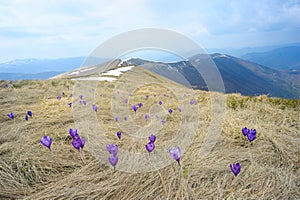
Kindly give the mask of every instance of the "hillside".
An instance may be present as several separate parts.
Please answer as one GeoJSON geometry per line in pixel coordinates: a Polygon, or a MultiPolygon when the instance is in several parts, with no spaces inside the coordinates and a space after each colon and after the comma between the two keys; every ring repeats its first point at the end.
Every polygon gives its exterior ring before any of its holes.
{"type": "Polygon", "coordinates": [[[73,81],[69,79],[57,79],[38,81],[0,81],[0,199],[159,199],[300,199],[299,184],[300,169],[299,150],[299,121],[300,101],[275,98],[269,98],[265,96],[247,97],[236,94],[223,95],[213,92],[191,90],[139,67],[135,67],[118,78],[122,82],[126,77],[138,84],[132,86],[134,90],[129,95],[127,85],[116,82],[73,81]],[[213,117],[214,103],[213,99],[221,99],[226,96],[226,102],[217,105],[226,109],[222,130],[216,144],[206,156],[199,156],[199,150],[203,147],[213,117]],[[109,154],[105,149],[105,142],[118,144],[120,150],[119,161],[114,172],[108,161],[109,154]],[[78,133],[86,138],[86,143],[82,153],[72,147],[69,128],[78,128],[78,133]],[[167,149],[178,145],[182,148],[181,167],[168,154],[167,149]],[[184,127],[184,117],[188,121],[196,121],[198,125],[190,127],[191,133],[195,130],[195,135],[187,135],[180,137],[178,130],[184,127]],[[257,130],[257,139],[251,143],[243,136],[241,129],[246,126],[257,130]],[[155,149],[149,156],[145,148],[150,133],[156,134],[155,149]],[[40,144],[40,140],[46,134],[53,139],[51,152],[40,144]],[[242,166],[240,174],[235,177],[228,166],[238,161],[242,166]],[[123,119],[124,115],[119,115],[119,122],[113,120],[122,109],[133,125],[127,126],[123,119]],[[122,157],[126,151],[143,156],[139,159],[130,160],[122,157]],[[154,112],[159,112],[166,120],[166,124],[157,123],[154,112]],[[96,120],[98,124],[88,123],[86,127],[76,127],[82,120],[96,120]],[[131,106],[143,101],[143,105],[136,114],[132,111],[131,106]],[[32,110],[33,116],[26,122],[24,118],[27,110],[32,110]],[[79,104],[79,95],[84,93],[83,99],[87,99],[87,105],[79,104]],[[143,168],[129,168],[140,164],[153,170],[142,172],[143,168]],[[160,129],[156,132],[146,127],[153,123],[160,129]],[[165,162],[154,162],[161,155],[166,155],[165,162]],[[16,117],[13,121],[6,116],[13,111],[16,117]],[[95,86],[94,90],[79,90],[91,85],[95,86]],[[199,100],[197,105],[190,105],[188,100],[199,100]],[[93,102],[99,107],[97,113],[92,110],[93,102]],[[137,128],[145,128],[144,132],[130,132],[137,128]],[[150,121],[144,120],[145,113],[150,113],[150,121]],[[117,130],[123,134],[120,141],[116,135],[117,130]],[[182,113],[177,111],[178,105],[183,107],[182,113]],[[174,111],[172,115],[167,112],[171,107],[174,111]],[[191,143],[184,148],[187,138],[191,143]],[[166,167],[154,168],[165,163],[166,167]],[[163,101],[162,106],[157,105],[159,100],[163,101]],[[69,107],[68,102],[73,102],[73,107],[69,107]],[[124,103],[124,98],[128,98],[128,104],[124,103]],[[193,109],[186,113],[185,109],[193,109]],[[62,97],[59,101],[56,96],[62,97]],[[122,165],[123,162],[131,165],[122,165]],[[126,172],[124,168],[131,170],[126,172]],[[92,129],[96,125],[97,129],[92,129]]]}

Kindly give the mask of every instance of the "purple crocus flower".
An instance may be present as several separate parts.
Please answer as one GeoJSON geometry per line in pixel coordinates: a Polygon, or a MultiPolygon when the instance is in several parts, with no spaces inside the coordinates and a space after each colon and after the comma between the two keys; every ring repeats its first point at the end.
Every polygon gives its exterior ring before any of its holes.
{"type": "Polygon", "coordinates": [[[194,100],[190,100],[190,103],[191,105],[194,104],[194,100]]]}
{"type": "Polygon", "coordinates": [[[152,133],[149,137],[150,142],[154,143],[156,140],[156,136],[153,134],[152,133]]]}
{"type": "Polygon", "coordinates": [[[84,100],[81,102],[85,105],[88,103],[86,102],[88,101],[84,100]]]}
{"type": "Polygon", "coordinates": [[[242,132],[244,136],[247,136],[248,140],[251,142],[256,139],[256,129],[250,129],[246,127],[244,127],[243,129],[242,127],[242,132]]]}
{"type": "Polygon", "coordinates": [[[120,140],[121,138],[121,132],[119,130],[117,133],[117,136],[120,140]]]}
{"type": "Polygon", "coordinates": [[[93,103],[92,107],[95,112],[97,112],[98,107],[94,104],[93,103]]]}
{"type": "Polygon", "coordinates": [[[127,121],[127,117],[125,115],[124,120],[127,121]]]}
{"type": "Polygon", "coordinates": [[[181,112],[182,112],[182,108],[178,108],[178,111],[181,112]]]}
{"type": "Polygon", "coordinates": [[[29,118],[27,114],[25,117],[26,122],[27,120],[28,122],[28,118],[29,118]]]}
{"type": "Polygon", "coordinates": [[[69,97],[72,98],[73,96],[73,94],[70,94],[69,97]]]}
{"type": "Polygon", "coordinates": [[[240,173],[241,167],[242,166],[238,163],[234,163],[236,164],[231,165],[233,164],[230,164],[230,168],[231,170],[234,174],[236,176],[240,173]]]}
{"type": "Polygon", "coordinates": [[[147,96],[146,94],[146,101],[149,97],[148,94],[147,96]]]}
{"type": "Polygon", "coordinates": [[[150,154],[155,148],[155,147],[154,143],[150,141],[151,142],[149,142],[145,145],[146,149],[149,153],[150,154]]]}
{"type": "Polygon", "coordinates": [[[128,103],[128,99],[124,99],[126,100],[123,102],[128,103]]]}
{"type": "Polygon", "coordinates": [[[243,129],[242,127],[242,132],[244,136],[247,136],[250,131],[251,130],[246,127],[244,127],[243,129]]]}
{"type": "Polygon", "coordinates": [[[170,109],[168,111],[171,115],[173,111],[174,110],[170,109]]]}
{"type": "Polygon", "coordinates": [[[81,147],[82,149],[85,143],[85,139],[83,143],[82,140],[79,136],[80,135],[78,135],[74,137],[72,143],[73,147],[77,149],[79,152],[81,147]]]}
{"type": "Polygon", "coordinates": [[[148,120],[150,116],[148,115],[150,114],[146,114],[145,117],[146,120],[148,120]]]}
{"type": "Polygon", "coordinates": [[[134,110],[135,114],[136,112],[138,109],[139,108],[135,105],[133,105],[132,108],[134,110]]]}
{"type": "Polygon", "coordinates": [[[181,166],[180,163],[181,151],[179,145],[178,147],[170,149],[169,152],[170,154],[173,158],[175,160],[178,162],[179,166],[181,166]]]}
{"type": "Polygon", "coordinates": [[[57,100],[61,100],[61,96],[57,96],[57,100]]]}
{"type": "Polygon", "coordinates": [[[138,106],[141,107],[144,105],[140,102],[139,104],[138,102],[138,106]]]}
{"type": "Polygon", "coordinates": [[[166,94],[163,95],[166,97],[168,97],[168,95],[166,94]]]}
{"type": "Polygon", "coordinates": [[[159,101],[159,105],[162,105],[162,101],[159,101]]]}
{"type": "Polygon", "coordinates": [[[118,161],[118,156],[116,155],[111,155],[109,158],[110,165],[111,164],[114,168],[115,171],[115,166],[117,165],[118,161]]]}
{"type": "Polygon", "coordinates": [[[118,122],[118,118],[117,116],[113,119],[117,122],[118,122]]]}
{"type": "Polygon", "coordinates": [[[72,102],[70,102],[68,103],[69,107],[72,107],[72,102]]]}
{"type": "Polygon", "coordinates": [[[50,152],[51,151],[51,147],[50,149],[52,143],[52,139],[48,136],[45,135],[40,141],[42,145],[43,145],[48,148],[49,148],[50,152]]]}
{"type": "Polygon", "coordinates": [[[79,97],[82,101],[83,98],[83,95],[79,95],[79,97]]]}
{"type": "Polygon", "coordinates": [[[256,129],[251,129],[247,135],[248,140],[251,142],[256,139],[256,129]]]}
{"type": "Polygon", "coordinates": [[[62,92],[62,95],[65,96],[65,92],[62,92]]]}
{"type": "Polygon", "coordinates": [[[14,119],[14,117],[15,117],[13,112],[12,112],[7,115],[7,116],[12,119],[14,119]]]}
{"type": "Polygon", "coordinates": [[[32,111],[27,111],[27,115],[31,117],[32,117],[32,111]]]}
{"type": "Polygon", "coordinates": [[[161,121],[162,123],[163,126],[166,122],[166,120],[163,120],[161,121]]]}
{"type": "Polygon", "coordinates": [[[106,147],[107,151],[111,154],[116,156],[118,153],[118,145],[112,144],[108,144],[106,147]]]}
{"type": "Polygon", "coordinates": [[[71,129],[70,127],[69,132],[70,135],[74,140],[75,136],[79,136],[78,135],[77,129],[71,129]]]}
{"type": "Polygon", "coordinates": [[[83,148],[85,144],[85,139],[80,137],[77,131],[77,129],[69,129],[70,136],[73,138],[72,144],[74,148],[76,148],[79,152],[80,148],[84,149],[83,148]]]}

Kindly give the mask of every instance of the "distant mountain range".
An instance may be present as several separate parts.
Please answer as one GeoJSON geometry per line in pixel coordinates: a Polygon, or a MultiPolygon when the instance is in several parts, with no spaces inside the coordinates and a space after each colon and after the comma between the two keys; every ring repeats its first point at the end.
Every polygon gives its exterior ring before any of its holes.
{"type": "Polygon", "coordinates": [[[242,56],[240,57],[242,58],[249,61],[265,66],[276,69],[300,69],[300,46],[288,46],[290,47],[286,47],[275,49],[270,51],[264,52],[249,53],[242,56]]]}
{"type": "MultiPolygon", "coordinates": [[[[275,46],[258,47],[254,48],[230,49],[205,49],[209,54],[213,54],[219,52],[224,54],[231,55],[271,68],[280,69],[299,69],[300,61],[300,43],[296,43],[291,45],[275,47],[275,46]]],[[[78,57],[61,58],[53,59],[37,59],[33,58],[25,59],[19,59],[13,60],[8,62],[0,63],[0,73],[34,74],[48,72],[66,72],[79,67],[84,63],[87,65],[93,65],[101,63],[116,58],[88,58],[88,64],[86,61],[86,57],[82,56],[78,57]]],[[[136,57],[141,58],[147,60],[156,60],[164,62],[173,62],[177,61],[182,60],[178,55],[166,54],[161,54],[153,52],[147,54],[142,52],[136,56],[128,56],[131,57],[136,57]]],[[[197,52],[193,53],[197,55],[197,52]]]]}
{"type": "Polygon", "coordinates": [[[8,62],[2,63],[0,65],[0,72],[3,73],[38,73],[50,71],[56,71],[60,72],[64,71],[68,71],[80,66],[80,64],[84,62],[85,57],[74,57],[70,58],[48,59],[19,59],[8,62]]]}
{"type": "MultiPolygon", "coordinates": [[[[240,58],[224,54],[210,54],[211,59],[213,60],[219,70],[225,85],[226,93],[240,93],[244,95],[255,95],[266,94],[270,96],[289,98],[300,98],[300,46],[286,46],[286,47],[274,49],[265,52],[247,53],[240,58]]],[[[89,58],[89,63],[85,62],[85,57],[75,57],[71,58],[49,59],[32,59],[16,60],[0,64],[0,79],[8,80],[29,79],[46,79],[55,76],[64,72],[68,72],[80,67],[84,62],[86,66],[93,66],[108,60],[100,58],[89,58]]],[[[201,61],[200,66],[205,68],[205,61],[200,55],[196,55],[184,61],[168,62],[169,61],[158,62],[150,61],[145,59],[137,58],[128,59],[123,64],[140,66],[148,69],[156,73],[183,84],[187,81],[193,88],[198,89],[207,90],[207,86],[201,76],[191,63],[201,61]]],[[[164,60],[171,60],[174,58],[171,57],[164,60]]]]}
{"type": "Polygon", "coordinates": [[[80,67],[84,63],[88,65],[94,65],[105,61],[108,59],[96,58],[88,58],[89,63],[85,63],[86,57],[81,56],[81,57],[60,58],[56,59],[32,59],[34,58],[26,59],[19,59],[3,63],[0,63],[0,79],[8,80],[29,79],[47,79],[57,74],[68,71],[80,67]]]}

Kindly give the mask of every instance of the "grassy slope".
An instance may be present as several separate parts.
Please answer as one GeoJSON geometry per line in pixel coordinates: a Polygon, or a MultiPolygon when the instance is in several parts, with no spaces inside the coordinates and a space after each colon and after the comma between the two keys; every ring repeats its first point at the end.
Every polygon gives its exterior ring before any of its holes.
{"type": "MultiPolygon", "coordinates": [[[[83,161],[71,145],[71,139],[68,135],[69,128],[74,128],[73,110],[66,104],[72,100],[68,97],[63,97],[59,102],[56,98],[64,90],[68,96],[73,90],[67,91],[67,85],[72,88],[73,82],[66,80],[50,80],[46,81],[16,81],[7,88],[0,88],[0,198],[55,199],[192,199],[300,199],[299,185],[300,187],[299,133],[300,125],[299,121],[300,100],[269,99],[265,96],[253,97],[244,97],[238,94],[227,95],[227,112],[221,135],[216,145],[207,157],[199,159],[198,150],[201,146],[211,119],[210,108],[211,95],[217,94],[200,91],[195,92],[201,106],[198,114],[199,120],[199,129],[192,144],[182,157],[182,168],[179,168],[176,162],[162,169],[147,173],[127,173],[118,171],[114,172],[111,167],[103,164],[85,151],[85,160],[83,161]],[[258,132],[258,137],[251,146],[242,135],[241,130],[244,126],[256,128],[258,132]],[[50,135],[53,139],[52,154],[38,142],[44,134],[50,135]],[[235,178],[230,170],[229,163],[240,162],[242,166],[241,173],[235,178]],[[26,123],[24,119],[27,110],[32,110],[34,116],[26,123]],[[12,111],[16,114],[16,120],[11,120],[5,115],[12,111]]],[[[99,106],[98,119],[99,123],[104,129],[107,135],[113,142],[117,142],[115,134],[118,128],[110,111],[110,97],[113,91],[114,83],[103,82],[96,90],[96,102],[99,106]],[[102,98],[98,96],[104,94],[102,98]]],[[[141,87],[136,90],[129,101],[135,103],[141,100],[145,95],[156,91],[160,99],[167,90],[160,84],[141,87]]],[[[157,149],[177,130],[180,117],[175,113],[158,138],[157,149]]],[[[129,148],[135,145],[136,150],[145,151],[143,146],[147,141],[147,137],[136,144],[125,145],[131,142],[131,138],[125,134],[119,144],[120,148],[129,148]]],[[[135,122],[141,126],[145,126],[145,120],[141,119],[144,114],[141,109],[140,116],[134,118],[135,122]]],[[[176,108],[176,99],[171,94],[169,100],[165,99],[169,107],[176,108]]],[[[151,97],[145,105],[144,112],[148,109],[146,104],[156,103],[157,99],[151,97]]],[[[150,74],[144,74],[145,81],[150,74]]],[[[188,89],[186,93],[195,94],[188,89]]],[[[91,107],[91,101],[86,105],[91,107]]],[[[1,81],[0,86],[5,84],[1,81]]]]}

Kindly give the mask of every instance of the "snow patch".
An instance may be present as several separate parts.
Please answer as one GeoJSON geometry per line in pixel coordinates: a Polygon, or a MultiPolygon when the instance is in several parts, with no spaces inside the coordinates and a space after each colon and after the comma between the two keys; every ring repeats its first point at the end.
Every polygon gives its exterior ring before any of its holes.
{"type": "Polygon", "coordinates": [[[72,72],[68,74],[69,76],[72,75],[76,75],[80,73],[79,71],[74,71],[76,72],[72,72]]]}
{"type": "MultiPolygon", "coordinates": [[[[70,80],[74,80],[91,81],[105,81],[112,82],[117,80],[117,78],[113,77],[105,77],[108,76],[115,76],[117,77],[121,75],[125,72],[132,70],[135,67],[133,66],[128,66],[124,67],[121,67],[116,69],[110,70],[106,72],[98,74],[101,76],[95,77],[83,77],[73,78],[70,80]]],[[[89,71],[94,69],[97,67],[90,67],[92,68],[87,68],[75,71],[72,72],[67,75],[78,75],[83,72],[89,71]]]]}
{"type": "Polygon", "coordinates": [[[94,69],[97,67],[90,67],[92,68],[81,69],[77,71],[72,72],[68,74],[69,76],[72,75],[77,75],[83,72],[89,71],[94,69]]]}
{"type": "Polygon", "coordinates": [[[135,66],[127,66],[125,67],[121,67],[116,69],[110,70],[101,74],[102,75],[115,76],[119,76],[123,74],[124,72],[132,70],[132,68],[135,66]]]}
{"type": "MultiPolygon", "coordinates": [[[[128,66],[124,67],[121,67],[116,69],[110,70],[104,73],[99,74],[102,75],[99,77],[83,77],[70,79],[73,80],[96,81],[108,81],[110,82],[118,80],[116,79],[118,78],[110,77],[105,77],[105,74],[107,76],[117,76],[117,77],[121,75],[125,72],[132,70],[134,66],[128,66]],[[104,76],[102,76],[103,74],[104,76]]],[[[83,72],[91,70],[97,67],[92,67],[94,68],[90,68],[73,72],[68,74],[69,75],[80,74],[78,73],[83,72]]]]}

